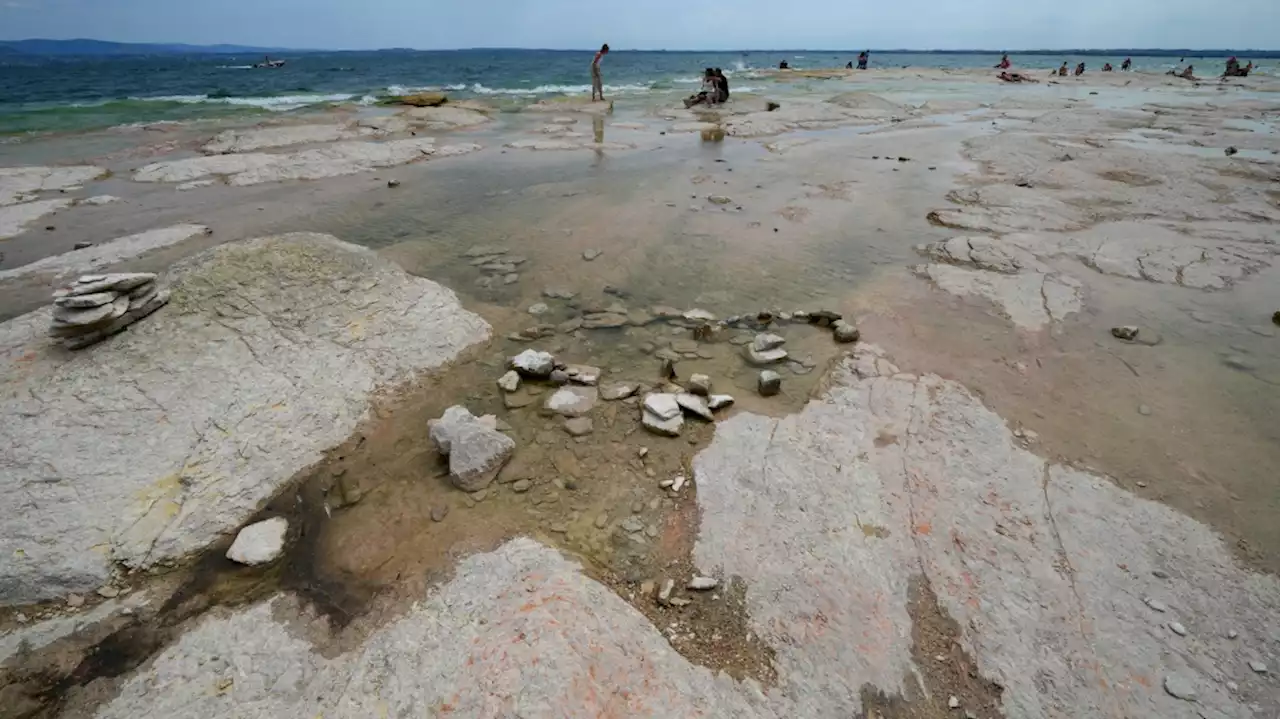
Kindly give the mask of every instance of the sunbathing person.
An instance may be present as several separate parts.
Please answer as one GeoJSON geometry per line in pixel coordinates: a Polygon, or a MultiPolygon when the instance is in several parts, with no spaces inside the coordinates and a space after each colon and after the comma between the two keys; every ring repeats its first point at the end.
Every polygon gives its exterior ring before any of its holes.
{"type": "Polygon", "coordinates": [[[1039,81],[1027,75],[1017,72],[1002,71],[998,76],[998,78],[1006,82],[1019,83],[1026,82],[1035,83],[1039,81]]]}
{"type": "Polygon", "coordinates": [[[717,101],[718,91],[713,68],[705,68],[702,80],[702,86],[699,92],[689,97],[684,100],[685,107],[688,108],[701,104],[713,104],[717,101]]]}

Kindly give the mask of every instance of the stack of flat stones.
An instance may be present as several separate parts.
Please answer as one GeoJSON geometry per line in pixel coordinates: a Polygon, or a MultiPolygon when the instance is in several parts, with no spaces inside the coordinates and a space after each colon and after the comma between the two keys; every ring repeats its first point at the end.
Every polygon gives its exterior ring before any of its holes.
{"type": "Polygon", "coordinates": [[[55,292],[53,316],[50,335],[59,339],[66,348],[74,350],[94,344],[122,331],[130,325],[146,317],[168,302],[169,290],[159,290],[154,273],[120,273],[114,274],[82,276],[70,285],[55,292]]]}

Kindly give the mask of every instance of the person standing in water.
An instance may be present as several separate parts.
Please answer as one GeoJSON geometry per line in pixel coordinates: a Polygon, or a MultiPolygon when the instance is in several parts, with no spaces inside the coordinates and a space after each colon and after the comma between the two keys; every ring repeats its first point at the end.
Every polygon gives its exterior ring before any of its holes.
{"type": "Polygon", "coordinates": [[[609,47],[606,42],[595,55],[591,64],[592,92],[592,101],[604,101],[603,86],[600,64],[605,55],[609,54],[609,47]]]}

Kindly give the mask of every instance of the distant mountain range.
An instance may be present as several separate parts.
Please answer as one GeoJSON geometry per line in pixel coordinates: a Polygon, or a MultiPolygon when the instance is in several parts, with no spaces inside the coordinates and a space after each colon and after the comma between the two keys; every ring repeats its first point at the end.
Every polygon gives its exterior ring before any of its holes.
{"type": "Polygon", "coordinates": [[[217,54],[264,54],[283,52],[282,48],[267,48],[227,44],[211,45],[122,43],[87,39],[59,40],[39,39],[27,39],[14,41],[0,41],[0,55],[51,56],[105,56],[150,55],[217,54]]]}

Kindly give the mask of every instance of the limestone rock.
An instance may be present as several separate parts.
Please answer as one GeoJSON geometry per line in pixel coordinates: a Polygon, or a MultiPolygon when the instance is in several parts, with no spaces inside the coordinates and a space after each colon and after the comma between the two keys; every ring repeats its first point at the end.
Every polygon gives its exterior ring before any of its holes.
{"type": "Polygon", "coordinates": [[[604,385],[600,390],[600,394],[601,398],[607,401],[612,401],[624,399],[633,395],[639,390],[639,384],[632,382],[617,382],[604,385]]]}
{"type": "Polygon", "coordinates": [[[770,370],[760,372],[757,385],[759,393],[765,397],[769,397],[777,395],[781,390],[781,377],[777,372],[770,370]]]}
{"type": "Polygon", "coordinates": [[[289,525],[288,520],[283,517],[274,517],[245,527],[237,534],[236,538],[226,554],[227,559],[250,566],[259,566],[273,562],[282,554],[289,525]]]}
{"type": "Polygon", "coordinates": [[[510,360],[510,366],[524,376],[544,379],[548,377],[555,368],[555,357],[549,353],[530,349],[522,352],[510,360]]]}
{"type": "Polygon", "coordinates": [[[589,314],[584,317],[582,326],[586,329],[608,329],[624,327],[630,323],[627,314],[604,312],[589,314]]]}
{"type": "Polygon", "coordinates": [[[840,343],[850,343],[855,342],[860,339],[860,331],[852,324],[842,319],[836,322],[832,326],[834,339],[840,343]]]}
{"type": "Polygon", "coordinates": [[[520,374],[515,370],[510,370],[501,377],[497,382],[500,389],[508,393],[516,392],[520,386],[520,374]]]}
{"type": "Polygon", "coordinates": [[[763,353],[778,348],[786,342],[785,338],[775,334],[767,333],[761,333],[754,338],[751,346],[754,351],[758,353],[763,353]]]}
{"type": "Polygon", "coordinates": [[[153,273],[120,273],[118,274],[85,276],[72,285],[60,289],[55,292],[55,299],[99,293],[107,291],[127,292],[147,283],[156,281],[157,276],[153,273]]]}
{"type": "MultiPolygon", "coordinates": [[[[683,318],[692,322],[714,322],[718,319],[714,314],[708,311],[700,309],[694,309],[683,313],[683,318]]],[[[655,307],[655,314],[657,314],[656,309],[655,307]]]]}
{"type": "Polygon", "coordinates": [[[683,417],[679,412],[673,417],[665,419],[647,410],[642,409],[642,425],[648,431],[659,436],[674,437],[679,436],[683,425],[683,417]]]}
{"type": "Polygon", "coordinates": [[[117,298],[117,293],[113,291],[107,291],[89,294],[61,297],[56,298],[54,302],[55,306],[75,309],[83,309],[94,308],[109,304],[117,298]]]}
{"type": "Polygon", "coordinates": [[[568,376],[570,382],[582,385],[593,386],[597,385],[602,372],[600,368],[586,365],[567,365],[565,371],[568,376]]]}
{"type": "Polygon", "coordinates": [[[644,410],[662,420],[668,420],[681,416],[681,407],[675,394],[665,393],[654,393],[645,396],[643,402],[644,410]]]}
{"type": "Polygon", "coordinates": [[[751,364],[755,366],[767,366],[779,363],[787,359],[788,355],[787,351],[780,348],[763,351],[759,351],[751,346],[746,346],[743,353],[746,360],[751,364]]]}
{"type": "Polygon", "coordinates": [[[588,249],[583,252],[583,259],[587,261],[593,261],[602,255],[604,253],[598,249],[588,249]]]}
{"type": "Polygon", "coordinates": [[[1163,682],[1163,687],[1168,694],[1176,698],[1186,701],[1196,701],[1198,697],[1198,693],[1191,681],[1179,675],[1173,674],[1165,675],[1163,682]]]}
{"type": "Polygon", "coordinates": [[[440,419],[428,421],[430,436],[440,453],[449,456],[450,482],[463,491],[474,492],[486,489],[515,451],[515,442],[509,437],[493,428],[496,423],[492,417],[476,418],[466,408],[456,405],[447,409],[440,419]]]}
{"type": "Polygon", "coordinates": [[[1120,327],[1115,327],[1111,329],[1111,334],[1118,339],[1128,341],[1132,341],[1136,339],[1139,333],[1139,328],[1134,326],[1122,326],[1120,327]]]}
{"type": "Polygon", "coordinates": [[[593,430],[593,421],[588,417],[573,417],[565,420],[564,425],[565,431],[570,435],[575,437],[589,435],[593,430]]]}
{"type": "Polygon", "coordinates": [[[732,396],[725,394],[715,394],[708,397],[708,406],[713,411],[718,411],[733,405],[735,400],[732,396]]]}
{"type": "Polygon", "coordinates": [[[594,408],[598,395],[597,388],[588,386],[567,385],[562,387],[548,397],[544,405],[547,411],[567,417],[577,417],[585,415],[594,408]]]}
{"type": "Polygon", "coordinates": [[[686,586],[687,590],[698,591],[704,591],[714,589],[719,585],[718,579],[712,577],[696,576],[690,580],[686,586]]]}
{"type": "Polygon", "coordinates": [[[689,393],[680,393],[676,395],[676,400],[680,408],[689,413],[708,421],[713,421],[714,418],[705,398],[689,393]]]}
{"type": "Polygon", "coordinates": [[[704,374],[695,374],[690,375],[687,385],[689,391],[693,394],[704,396],[710,395],[712,388],[712,382],[710,377],[704,374]]]}

